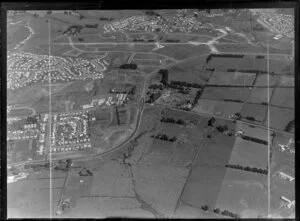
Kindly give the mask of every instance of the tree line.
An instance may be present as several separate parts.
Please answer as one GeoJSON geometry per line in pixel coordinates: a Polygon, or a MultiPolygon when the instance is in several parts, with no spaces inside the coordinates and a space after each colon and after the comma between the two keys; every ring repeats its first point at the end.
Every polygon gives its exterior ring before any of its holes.
{"type": "Polygon", "coordinates": [[[225,167],[230,168],[242,170],[247,171],[259,173],[267,175],[268,174],[268,170],[259,168],[246,166],[246,167],[239,165],[234,165],[228,164],[226,165],[225,166],[225,167]]]}
{"type": "MultiPolygon", "coordinates": [[[[249,73],[261,74],[265,74],[269,73],[266,71],[258,70],[246,69],[248,70],[233,69],[227,69],[227,72],[234,72],[249,73]]],[[[271,75],[276,73],[273,72],[270,73],[271,75]]]]}
{"type": "Polygon", "coordinates": [[[169,135],[163,134],[158,134],[156,135],[152,135],[151,137],[155,139],[158,139],[171,142],[175,142],[177,139],[175,136],[171,137],[167,136],[169,135]]]}
{"type": "Polygon", "coordinates": [[[295,120],[293,120],[289,122],[286,126],[284,130],[284,131],[289,132],[295,127],[295,120]]]}
{"type": "Polygon", "coordinates": [[[206,63],[207,63],[214,57],[225,57],[238,58],[242,58],[245,56],[241,54],[210,54],[206,59],[206,63]]]}
{"type": "Polygon", "coordinates": [[[185,121],[181,119],[175,120],[174,118],[170,117],[163,117],[163,119],[162,117],[160,121],[162,122],[169,123],[170,123],[182,125],[186,125],[186,122],[185,121]]]}
{"type": "MultiPolygon", "coordinates": [[[[215,208],[213,211],[214,213],[219,214],[226,216],[231,217],[235,219],[237,219],[241,218],[240,215],[237,214],[229,211],[227,210],[223,210],[223,211],[218,208],[215,208]]],[[[200,208],[204,211],[208,211],[210,210],[208,206],[209,205],[205,205],[200,208]]]]}
{"type": "Polygon", "coordinates": [[[258,138],[246,136],[247,135],[243,135],[242,138],[242,139],[258,143],[266,145],[268,145],[268,141],[262,140],[258,138]]]}
{"type": "Polygon", "coordinates": [[[169,85],[168,85],[169,87],[182,86],[186,87],[199,88],[203,89],[204,87],[203,85],[195,83],[190,83],[182,81],[171,81],[169,85]]]}
{"type": "Polygon", "coordinates": [[[129,69],[136,70],[137,69],[137,65],[135,64],[123,64],[118,67],[121,69],[129,69]]]}

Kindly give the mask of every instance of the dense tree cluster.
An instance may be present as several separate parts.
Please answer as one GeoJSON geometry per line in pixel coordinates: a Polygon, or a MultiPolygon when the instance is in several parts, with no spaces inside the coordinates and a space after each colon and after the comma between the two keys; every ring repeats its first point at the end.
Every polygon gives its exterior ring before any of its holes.
{"type": "Polygon", "coordinates": [[[156,101],[161,95],[161,92],[159,91],[155,93],[152,93],[149,97],[149,99],[145,102],[148,103],[152,103],[156,101]]]}
{"type": "Polygon", "coordinates": [[[80,176],[91,176],[94,174],[88,169],[84,168],[77,174],[80,176]]]}
{"type": "Polygon", "coordinates": [[[69,34],[74,35],[80,33],[83,28],[83,26],[81,25],[73,25],[69,27],[68,28],[67,30],[63,32],[63,34],[67,34],[71,35],[69,34]]]}
{"type": "Polygon", "coordinates": [[[258,138],[246,136],[244,135],[243,137],[242,135],[242,139],[258,143],[266,145],[268,145],[268,141],[262,140],[258,138]]]}
{"type": "Polygon", "coordinates": [[[216,127],[217,131],[221,133],[226,132],[224,131],[228,131],[228,129],[229,129],[227,125],[220,125],[216,127]]]}
{"type": "Polygon", "coordinates": [[[228,164],[226,165],[225,166],[225,167],[230,168],[242,170],[253,172],[259,173],[267,175],[268,174],[268,170],[267,169],[263,169],[259,168],[246,166],[246,167],[239,165],[234,165],[228,164]]]}
{"type": "Polygon", "coordinates": [[[208,126],[212,126],[216,123],[216,119],[213,117],[209,119],[207,125],[208,126]]]}
{"type": "Polygon", "coordinates": [[[137,69],[137,65],[135,64],[123,64],[118,67],[121,69],[129,69],[136,70],[137,69]]]}
{"type": "Polygon", "coordinates": [[[163,85],[159,84],[152,84],[147,88],[152,89],[156,89],[163,90],[163,85]]]}
{"type": "Polygon", "coordinates": [[[28,165],[34,170],[37,171],[42,169],[49,168],[50,167],[50,163],[48,162],[44,163],[38,164],[32,164],[28,165]]]}
{"type": "Polygon", "coordinates": [[[287,132],[290,132],[295,126],[295,120],[291,120],[293,121],[290,121],[287,125],[284,130],[287,132]]]}
{"type": "Polygon", "coordinates": [[[205,68],[206,71],[212,71],[212,72],[216,69],[214,68],[205,68]]]}
{"type": "Polygon", "coordinates": [[[114,90],[116,89],[112,90],[114,89],[109,89],[109,93],[116,94],[123,94],[134,95],[136,91],[136,86],[134,86],[129,90],[114,90]]]}
{"type": "Polygon", "coordinates": [[[159,121],[163,122],[176,124],[185,125],[186,125],[186,122],[185,121],[181,119],[175,120],[174,118],[170,117],[164,117],[159,121]]]}
{"type": "Polygon", "coordinates": [[[156,135],[152,135],[151,137],[155,139],[158,139],[171,142],[175,142],[177,139],[175,136],[171,137],[167,136],[169,135],[163,134],[158,134],[156,135]]]}
{"type": "Polygon", "coordinates": [[[41,115],[37,115],[33,116],[29,116],[26,118],[26,122],[29,124],[34,124],[38,123],[38,121],[41,117],[41,115]]]}

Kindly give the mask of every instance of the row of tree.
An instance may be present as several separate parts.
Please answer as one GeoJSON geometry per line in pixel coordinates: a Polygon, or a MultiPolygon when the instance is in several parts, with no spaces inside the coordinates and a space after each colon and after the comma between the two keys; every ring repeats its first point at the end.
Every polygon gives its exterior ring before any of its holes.
{"type": "MultiPolygon", "coordinates": [[[[237,214],[233,213],[227,210],[224,210],[222,212],[219,208],[215,208],[213,211],[214,213],[219,214],[230,217],[237,219],[242,218],[237,214]]],[[[205,211],[209,211],[211,209],[207,206],[209,205],[205,205],[200,208],[205,211]]]]}
{"type": "Polygon", "coordinates": [[[214,57],[225,57],[238,58],[242,58],[245,56],[241,54],[210,54],[206,59],[206,63],[210,63],[208,62],[214,57]]]}
{"type": "Polygon", "coordinates": [[[165,42],[180,42],[180,40],[178,39],[166,39],[165,42]]]}
{"type": "Polygon", "coordinates": [[[161,69],[157,72],[160,74],[161,74],[161,82],[163,85],[167,85],[168,83],[168,75],[169,73],[167,69],[161,69]]]}
{"type": "Polygon", "coordinates": [[[243,101],[235,99],[223,99],[223,101],[234,102],[243,103],[243,101]]]}
{"type": "Polygon", "coordinates": [[[203,90],[204,89],[199,89],[201,90],[198,90],[192,104],[193,107],[197,104],[202,94],[203,90]]]}
{"type": "Polygon", "coordinates": [[[190,83],[182,81],[171,81],[169,86],[171,87],[175,85],[177,85],[187,87],[199,88],[203,89],[204,87],[205,86],[197,83],[190,83]]]}
{"type": "Polygon", "coordinates": [[[121,69],[129,69],[136,70],[137,69],[137,65],[135,64],[123,64],[118,67],[121,69]]]}
{"type": "Polygon", "coordinates": [[[268,174],[268,170],[267,169],[263,169],[259,168],[246,166],[246,167],[239,165],[234,165],[228,164],[226,165],[225,166],[225,167],[230,168],[242,170],[253,172],[259,173],[267,175],[268,174]]]}
{"type": "MultiPolygon", "coordinates": [[[[265,74],[269,73],[267,71],[257,70],[243,70],[231,69],[227,69],[227,72],[234,72],[249,73],[261,74],[265,74]]],[[[270,73],[271,75],[276,73],[273,72],[270,73]]]]}
{"type": "Polygon", "coordinates": [[[250,121],[256,121],[256,119],[255,118],[250,116],[247,116],[244,118],[250,121]]]}
{"type": "Polygon", "coordinates": [[[242,139],[258,143],[266,145],[268,145],[268,141],[262,140],[258,138],[246,136],[244,135],[243,137],[242,135],[242,139]]]}
{"type": "Polygon", "coordinates": [[[160,121],[162,122],[169,123],[179,124],[182,125],[186,125],[186,122],[185,121],[181,119],[175,120],[174,118],[170,117],[163,117],[163,119],[162,117],[160,121]]]}
{"type": "Polygon", "coordinates": [[[175,136],[171,137],[167,136],[169,135],[163,134],[158,134],[156,135],[152,135],[151,137],[155,139],[158,139],[171,142],[175,142],[177,139],[175,136]]]}
{"type": "Polygon", "coordinates": [[[92,28],[97,29],[98,28],[98,24],[97,23],[95,24],[91,25],[93,24],[86,24],[85,27],[88,28],[92,28]]]}

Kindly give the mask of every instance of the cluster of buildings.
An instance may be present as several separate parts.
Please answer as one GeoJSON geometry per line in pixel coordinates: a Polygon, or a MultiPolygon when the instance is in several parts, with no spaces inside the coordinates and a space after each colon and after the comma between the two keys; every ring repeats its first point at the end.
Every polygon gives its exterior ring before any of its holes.
{"type": "Polygon", "coordinates": [[[274,39],[279,39],[283,36],[292,37],[290,38],[294,37],[294,20],[292,15],[283,14],[279,14],[275,12],[271,12],[267,13],[261,13],[261,15],[259,19],[258,18],[258,22],[267,28],[271,31],[277,34],[274,39]]]}
{"type": "Polygon", "coordinates": [[[30,53],[17,53],[8,55],[7,64],[8,70],[7,85],[8,89],[12,89],[21,88],[33,83],[42,82],[48,82],[50,77],[52,82],[58,82],[56,81],[65,82],[75,80],[96,79],[103,78],[103,72],[101,72],[105,70],[105,66],[102,62],[100,66],[99,61],[95,62],[91,62],[86,60],[77,58],[78,59],[73,60],[70,58],[66,59],[58,56],[38,55],[30,53]]]}
{"type": "Polygon", "coordinates": [[[170,32],[177,31],[179,30],[185,32],[190,32],[191,30],[200,28],[201,22],[196,19],[194,15],[185,16],[182,12],[177,10],[177,14],[173,16],[163,18],[160,16],[151,17],[142,15],[134,16],[104,25],[104,33],[120,31],[127,29],[130,30],[135,30],[148,31],[155,32],[153,31],[170,32]]]}
{"type": "Polygon", "coordinates": [[[83,110],[84,109],[87,109],[97,107],[109,106],[114,105],[120,106],[126,103],[129,99],[129,98],[126,93],[119,93],[111,95],[106,95],[100,96],[100,98],[93,99],[91,102],[92,103],[82,105],[83,110]]]}
{"type": "Polygon", "coordinates": [[[90,137],[88,130],[88,121],[93,120],[86,111],[81,111],[79,112],[75,112],[59,114],[55,114],[53,117],[53,123],[51,132],[51,147],[50,152],[54,153],[74,151],[80,149],[91,148],[90,137]]]}
{"type": "Polygon", "coordinates": [[[294,147],[291,146],[292,143],[294,143],[294,139],[291,137],[288,142],[287,144],[278,144],[279,148],[280,146],[280,151],[285,152],[283,151],[287,151],[291,153],[295,153],[295,151],[294,147]]]}
{"type": "Polygon", "coordinates": [[[9,118],[8,121],[8,128],[7,139],[12,140],[18,140],[33,139],[37,138],[40,132],[40,126],[38,123],[34,124],[23,124],[23,120],[21,120],[17,119],[16,121],[9,118]],[[15,127],[15,125],[18,125],[18,124],[20,125],[15,127]]]}
{"type": "Polygon", "coordinates": [[[46,137],[46,126],[48,122],[48,118],[44,116],[43,117],[37,116],[38,117],[33,117],[33,118],[35,122],[29,122],[28,119],[16,118],[8,118],[7,121],[8,128],[7,135],[7,140],[36,140],[36,149],[34,150],[36,154],[40,155],[44,155],[46,151],[45,149],[46,137]]]}
{"type": "Polygon", "coordinates": [[[8,175],[7,179],[7,183],[12,183],[17,181],[21,179],[28,178],[26,177],[30,174],[23,172],[20,173],[16,175],[8,175]]]}

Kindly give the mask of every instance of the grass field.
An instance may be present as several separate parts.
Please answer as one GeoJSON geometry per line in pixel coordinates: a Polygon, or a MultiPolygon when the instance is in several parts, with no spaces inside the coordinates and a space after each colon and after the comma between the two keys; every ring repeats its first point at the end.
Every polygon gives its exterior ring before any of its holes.
{"type": "Polygon", "coordinates": [[[262,122],[265,118],[267,114],[267,106],[265,105],[256,104],[246,103],[243,107],[242,112],[241,110],[241,115],[244,117],[254,117],[256,121],[258,121],[262,122]]]}
{"type": "MultiPolygon", "coordinates": [[[[64,179],[52,179],[53,188],[51,192],[52,194],[52,207],[53,211],[50,211],[50,182],[49,178],[50,174],[49,170],[40,170],[37,174],[31,171],[28,171],[30,175],[27,179],[23,179],[16,182],[8,185],[8,200],[7,204],[8,210],[8,218],[49,218],[51,212],[53,217],[56,204],[58,200],[60,192],[60,188],[63,184],[64,179]]],[[[62,177],[64,176],[53,171],[52,177],[62,177]]]]}
{"type": "Polygon", "coordinates": [[[294,108],[295,104],[294,103],[294,95],[295,91],[294,88],[276,88],[273,95],[270,103],[273,105],[284,107],[287,107],[294,108]]]}
{"type": "Polygon", "coordinates": [[[253,137],[255,137],[259,139],[266,140],[267,142],[268,138],[268,130],[256,127],[252,127],[249,125],[244,124],[241,122],[237,122],[236,131],[240,130],[244,132],[246,136],[253,137]]]}
{"type": "Polygon", "coordinates": [[[212,39],[213,38],[205,35],[187,35],[179,33],[168,33],[166,37],[165,38],[165,39],[174,40],[180,40],[180,42],[196,41],[199,42],[206,42],[212,39]]]}
{"type": "Polygon", "coordinates": [[[131,39],[137,39],[135,38],[139,39],[141,38],[147,40],[151,39],[155,39],[156,37],[157,36],[152,33],[136,33],[134,34],[130,34],[127,36],[131,39]]]}
{"type": "Polygon", "coordinates": [[[236,100],[245,101],[249,98],[251,91],[250,89],[246,88],[239,88],[221,87],[206,87],[201,97],[201,98],[217,100],[229,99],[236,100]]]}
{"type": "Polygon", "coordinates": [[[218,195],[219,190],[220,190],[225,173],[226,170],[225,165],[228,163],[231,153],[234,142],[234,137],[228,137],[218,133],[214,135],[212,139],[205,141],[198,154],[188,182],[185,187],[181,200],[183,202],[198,208],[204,205],[208,205],[210,208],[214,208],[217,201],[218,195]]]}
{"type": "Polygon", "coordinates": [[[209,71],[204,71],[206,56],[199,56],[180,63],[181,64],[176,64],[172,66],[169,70],[169,80],[181,81],[185,81],[191,83],[195,83],[202,84],[207,83],[212,73],[209,71]]]}
{"type": "Polygon", "coordinates": [[[9,25],[7,29],[7,44],[8,48],[10,47],[14,47],[22,41],[30,34],[29,30],[22,25],[9,25]]]}
{"type": "Polygon", "coordinates": [[[246,166],[259,168],[266,169],[268,164],[268,147],[265,145],[260,144],[244,140],[240,138],[236,138],[234,146],[229,162],[229,164],[246,166]]]}
{"type": "Polygon", "coordinates": [[[190,57],[198,56],[208,54],[210,53],[209,47],[201,45],[197,46],[191,45],[167,45],[163,48],[159,49],[155,51],[156,53],[168,56],[175,59],[180,60],[186,59],[190,57]]]}
{"type": "Polygon", "coordinates": [[[252,103],[256,103],[260,104],[264,102],[267,103],[269,102],[272,95],[273,89],[274,88],[253,88],[251,91],[250,98],[249,96],[248,102],[252,103]]]}
{"type": "Polygon", "coordinates": [[[197,104],[193,109],[193,111],[198,112],[196,113],[212,114],[218,102],[217,100],[201,99],[200,99],[197,104]]]}
{"type": "Polygon", "coordinates": [[[232,212],[239,214],[243,218],[252,218],[267,217],[268,200],[267,181],[267,176],[255,173],[232,169],[227,169],[224,178],[222,185],[218,194],[217,202],[215,207],[224,210],[226,209],[232,212]]]}
{"type": "Polygon", "coordinates": [[[232,115],[236,113],[241,112],[241,111],[243,107],[243,103],[237,102],[231,102],[223,101],[219,101],[215,107],[213,113],[214,115],[221,116],[227,118],[228,118],[232,115]]]}
{"type": "MultiPolygon", "coordinates": [[[[288,123],[293,120],[295,119],[295,115],[294,110],[288,109],[272,106],[270,106],[270,117],[269,124],[270,122],[270,127],[273,128],[281,130],[284,130],[288,123]]],[[[268,119],[266,119],[264,123],[265,126],[268,126],[268,119]]]]}
{"type": "Polygon", "coordinates": [[[225,85],[252,85],[256,77],[256,74],[252,73],[244,73],[234,72],[236,73],[228,72],[214,72],[212,76],[210,78],[208,84],[225,85]]]}
{"type": "Polygon", "coordinates": [[[11,161],[12,162],[21,162],[26,161],[33,156],[32,143],[34,141],[30,140],[19,140],[13,142],[11,148],[12,146],[11,152],[12,150],[11,161]]]}
{"type": "Polygon", "coordinates": [[[294,87],[295,83],[294,85],[295,80],[294,76],[281,76],[278,84],[284,86],[290,86],[294,87]]]}
{"type": "MultiPolygon", "coordinates": [[[[257,59],[253,56],[244,56],[243,58],[239,58],[221,57],[214,57],[209,61],[208,66],[212,68],[214,68],[219,71],[227,71],[228,69],[245,70],[261,70],[265,71],[267,68],[267,61],[263,59],[257,59]]],[[[217,49],[221,46],[217,45],[217,49]]],[[[242,50],[240,54],[243,54],[242,50]]],[[[236,52],[238,51],[232,50],[236,52]]]]}
{"type": "Polygon", "coordinates": [[[278,82],[280,77],[275,75],[276,76],[272,75],[269,75],[269,76],[266,74],[259,74],[257,77],[256,81],[255,82],[255,86],[273,86],[277,85],[277,81],[278,82]]]}
{"type": "Polygon", "coordinates": [[[160,60],[153,60],[147,59],[149,60],[141,59],[134,59],[130,62],[133,64],[137,64],[139,66],[154,66],[158,67],[162,65],[162,61],[160,60]]]}
{"type": "Polygon", "coordinates": [[[151,59],[158,60],[163,59],[166,57],[157,54],[149,53],[136,53],[133,58],[136,59],[151,59]]]}
{"type": "Polygon", "coordinates": [[[27,116],[32,114],[32,110],[28,109],[24,109],[26,108],[22,109],[13,109],[8,113],[8,117],[24,116],[27,116]]]}

